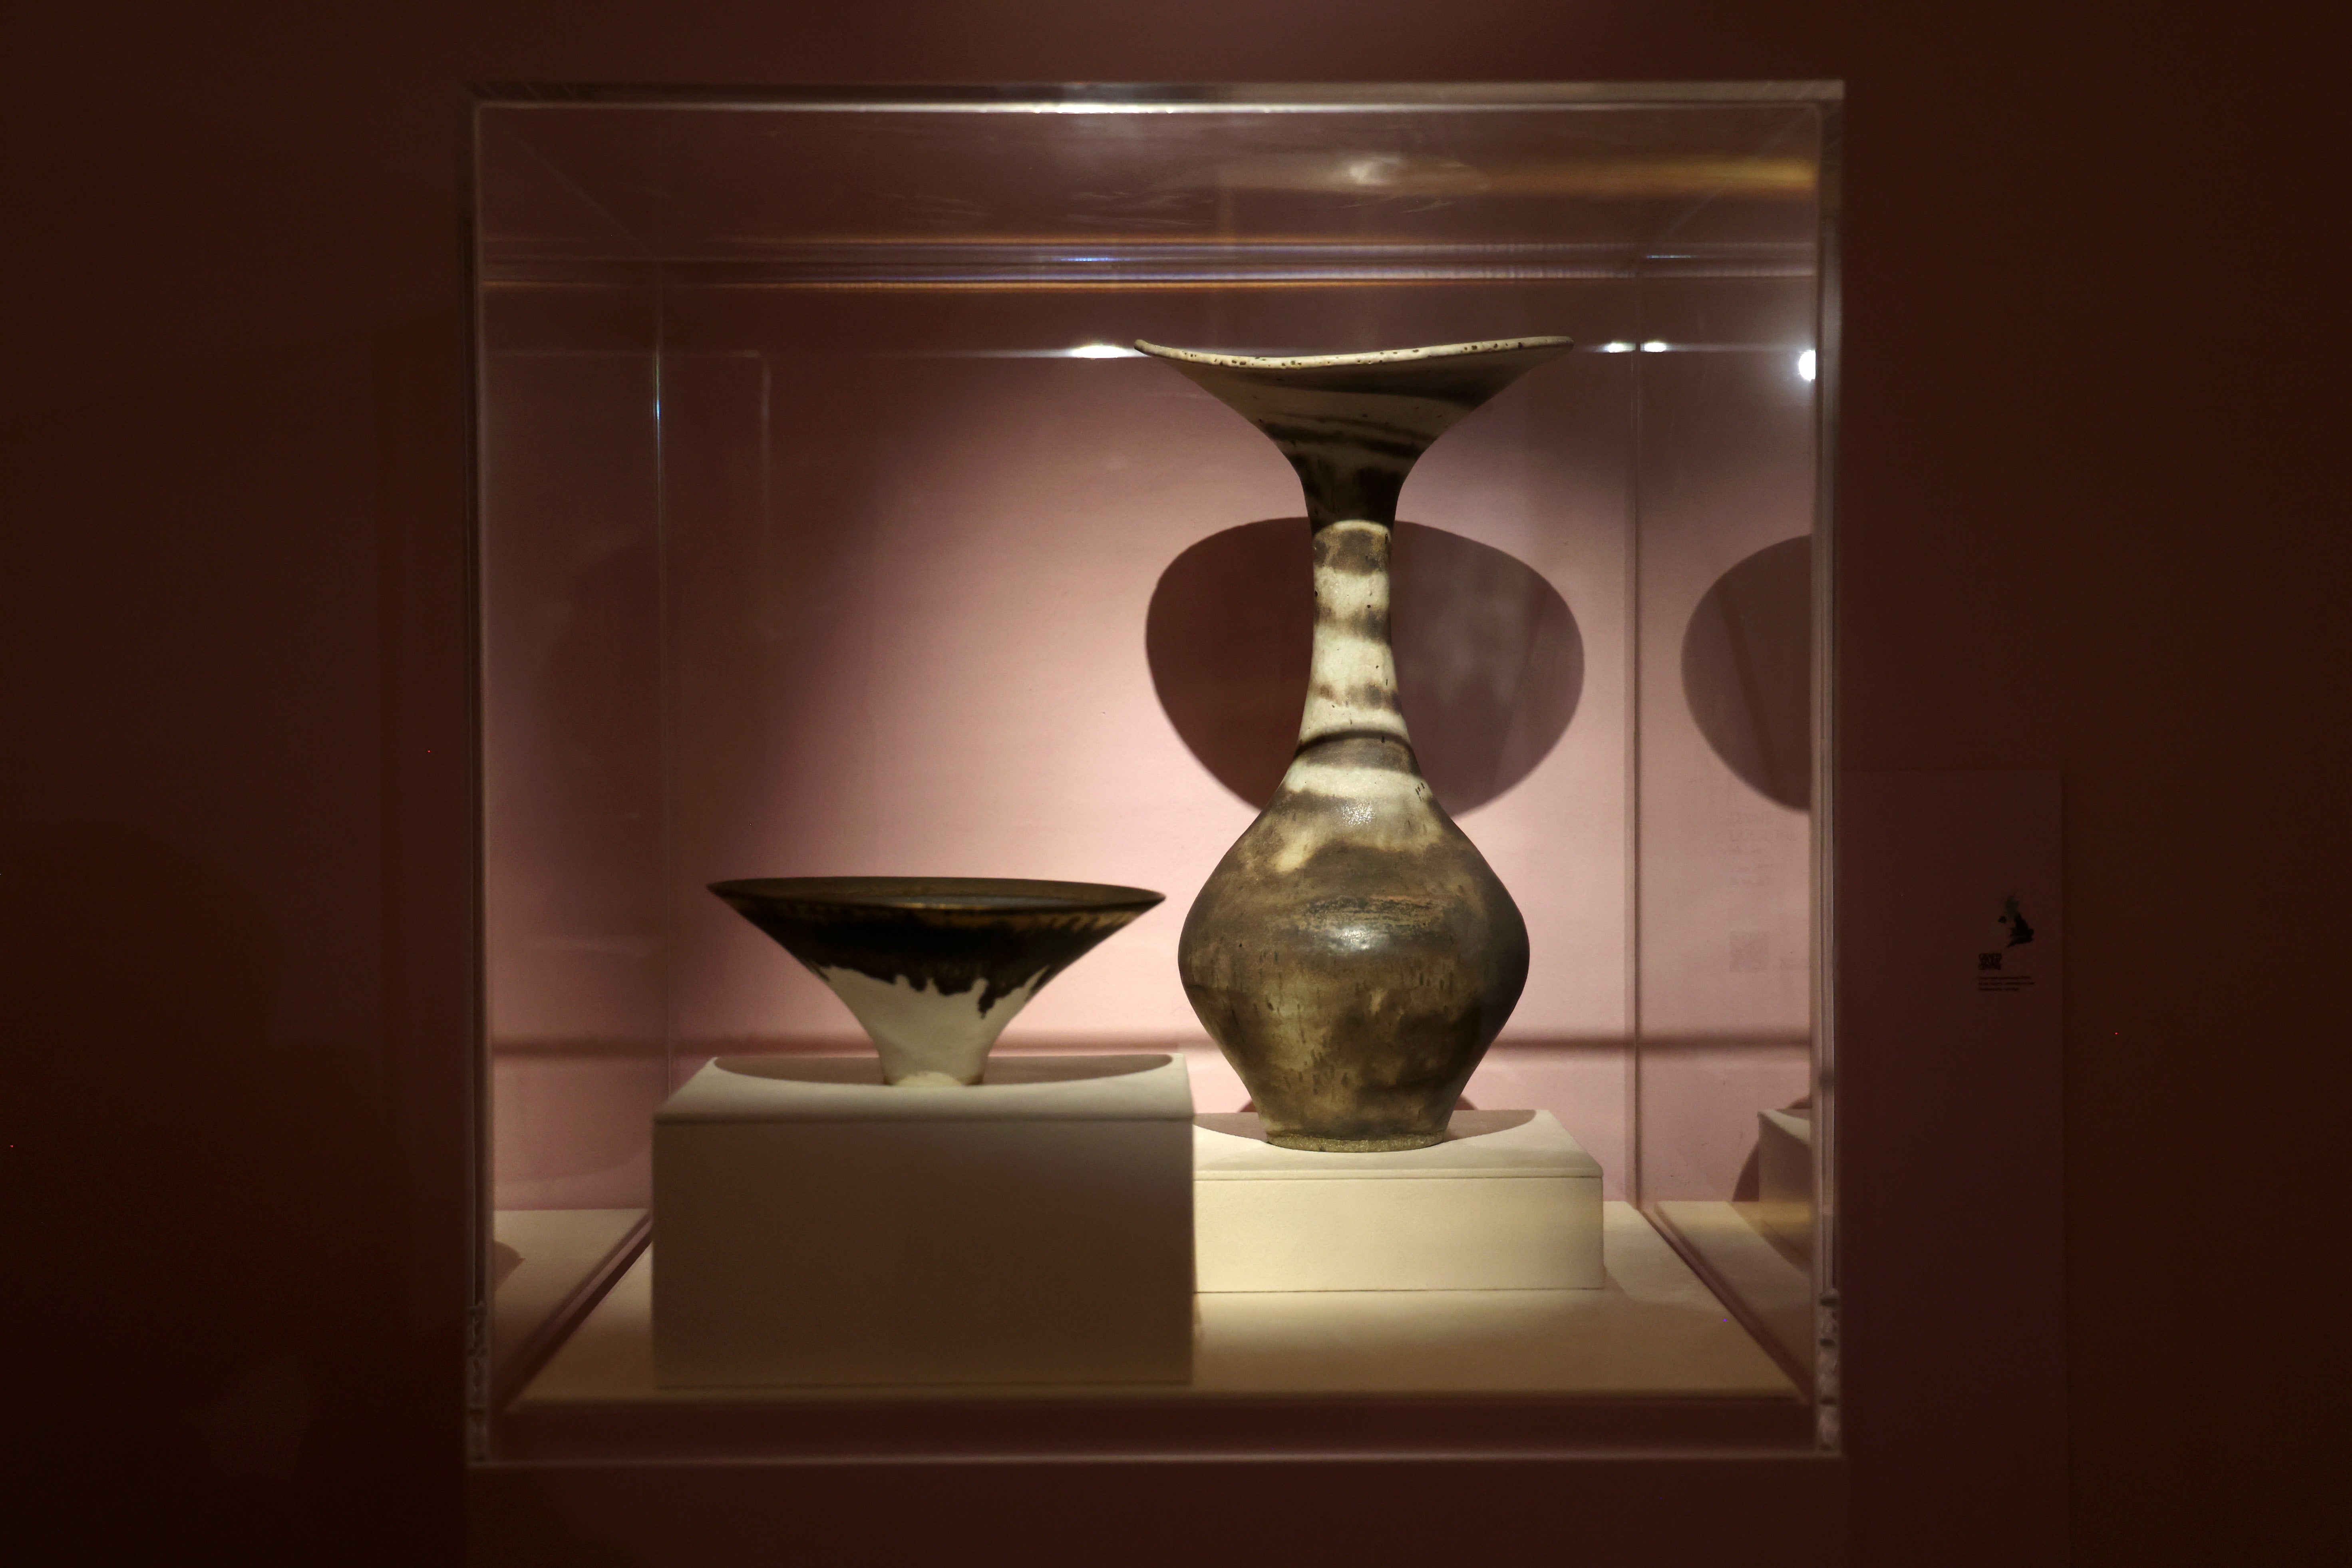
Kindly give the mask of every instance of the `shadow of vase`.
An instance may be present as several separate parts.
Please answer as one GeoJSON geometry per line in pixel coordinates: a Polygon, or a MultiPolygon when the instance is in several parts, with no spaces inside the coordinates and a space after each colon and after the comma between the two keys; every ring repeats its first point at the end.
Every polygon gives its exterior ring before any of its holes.
{"type": "Polygon", "coordinates": [[[1689,710],[1704,739],[1730,770],[1747,784],[1782,805],[1801,811],[1810,808],[1811,787],[1812,560],[1810,537],[1800,536],[1767,547],[1743,559],[1717,579],[1697,604],[1687,626],[1682,650],[1682,678],[1689,710]]]}
{"type": "MultiPolygon", "coordinates": [[[[1400,521],[1394,530],[1392,624],[1399,699],[1422,773],[1445,810],[1456,816],[1491,802],[1525,779],[1557,745],[1577,711],[1585,673],[1581,634],[1565,601],[1542,575],[1507,552],[1442,530],[1400,521]]],[[[1255,808],[1269,802],[1296,749],[1307,689],[1313,617],[1308,523],[1302,517],[1249,522],[1209,536],[1180,553],[1160,577],[1147,614],[1147,653],[1159,700],[1187,748],[1221,784],[1255,808]]]]}

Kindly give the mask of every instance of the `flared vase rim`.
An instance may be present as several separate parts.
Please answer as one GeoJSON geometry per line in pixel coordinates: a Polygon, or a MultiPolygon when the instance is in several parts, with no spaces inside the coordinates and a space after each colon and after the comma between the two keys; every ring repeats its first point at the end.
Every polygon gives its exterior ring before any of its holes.
{"type": "Polygon", "coordinates": [[[1136,339],[1133,346],[1143,353],[1175,362],[1244,371],[1307,370],[1412,363],[1545,349],[1571,350],[1574,340],[1566,336],[1534,336],[1331,354],[1255,355],[1177,348],[1136,339]]]}

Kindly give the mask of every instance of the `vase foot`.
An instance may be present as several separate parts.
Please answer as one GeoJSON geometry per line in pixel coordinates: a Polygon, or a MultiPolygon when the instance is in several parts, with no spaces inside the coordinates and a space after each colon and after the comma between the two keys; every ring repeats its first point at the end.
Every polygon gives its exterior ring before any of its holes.
{"type": "Polygon", "coordinates": [[[885,1079],[890,1087],[903,1089],[954,1089],[971,1086],[980,1081],[977,1078],[970,1079],[961,1079],[945,1072],[932,1071],[916,1071],[902,1077],[885,1079]]]}
{"type": "Polygon", "coordinates": [[[1352,1153],[1395,1152],[1435,1146],[1444,1141],[1445,1134],[1443,1131],[1433,1134],[1412,1134],[1370,1139],[1330,1138],[1296,1133],[1267,1133],[1267,1142],[1277,1146],[1306,1151],[1352,1153]]]}

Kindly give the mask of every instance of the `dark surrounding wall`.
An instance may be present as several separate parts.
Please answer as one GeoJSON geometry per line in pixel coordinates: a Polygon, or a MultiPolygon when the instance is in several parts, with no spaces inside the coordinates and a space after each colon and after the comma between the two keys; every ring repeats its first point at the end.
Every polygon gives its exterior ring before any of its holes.
{"type": "MultiPolygon", "coordinates": [[[[1317,0],[1132,7],[1090,3],[439,2],[9,6],[5,600],[5,1087],[12,1381],[24,1380],[33,1561],[450,1562],[463,1529],[457,1439],[467,881],[456,84],[483,80],[1845,79],[1849,84],[1844,660],[1847,764],[1870,769],[2062,767],[2068,796],[2067,1300],[2073,1551],[2084,1563],[2310,1562],[2342,1519],[2305,1469],[2324,1441],[2315,1354],[2324,1233],[2295,1212],[2331,1176],[2315,1070],[2345,1037],[2320,997],[2342,967],[2339,795],[2345,495],[2335,454],[2340,175],[2316,8],[2061,5],[1317,0]]],[[[1927,1519],[1856,1458],[1860,1553],[1868,1561],[1954,1562],[2000,1551],[2000,1502],[1927,1519]]],[[[1434,1495],[1448,1534],[1557,1506],[1507,1467],[1434,1495]]],[[[1258,1484],[1185,1494],[1196,1519],[1244,1530],[1280,1499],[1258,1484]]],[[[1952,1139],[1999,1124],[1999,1107],[1952,1107],[1952,1139]]],[[[1163,1501],[1125,1480],[1097,1505],[1146,1510],[1163,1501]]]]}

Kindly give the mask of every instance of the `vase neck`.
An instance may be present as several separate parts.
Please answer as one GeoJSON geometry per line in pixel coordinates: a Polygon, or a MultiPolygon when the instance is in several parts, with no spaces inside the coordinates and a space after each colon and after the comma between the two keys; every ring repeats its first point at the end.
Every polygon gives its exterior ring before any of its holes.
{"type": "Polygon", "coordinates": [[[1304,439],[1285,430],[1276,442],[1299,479],[1309,522],[1318,531],[1339,521],[1365,521],[1385,526],[1394,522],[1402,488],[1423,448],[1407,439],[1391,439],[1382,449],[1370,449],[1359,439],[1337,438],[1324,433],[1304,439]]]}
{"type": "Polygon", "coordinates": [[[1385,521],[1354,518],[1320,524],[1313,532],[1314,629],[1308,688],[1299,738],[1299,751],[1343,739],[1391,740],[1410,749],[1410,740],[1398,700],[1390,629],[1391,527],[1385,521]]]}
{"type": "Polygon", "coordinates": [[[1298,747],[1284,787],[1306,788],[1324,770],[1366,799],[1368,775],[1389,774],[1398,804],[1410,797],[1425,818],[1432,803],[1416,767],[1398,700],[1389,626],[1391,535],[1401,489],[1418,458],[1444,433],[1532,368],[1570,350],[1566,337],[1528,337],[1342,354],[1254,356],[1176,349],[1138,341],[1138,348],[1162,358],[1257,426],[1287,458],[1301,481],[1313,533],[1316,615],[1309,686],[1298,747]]]}

